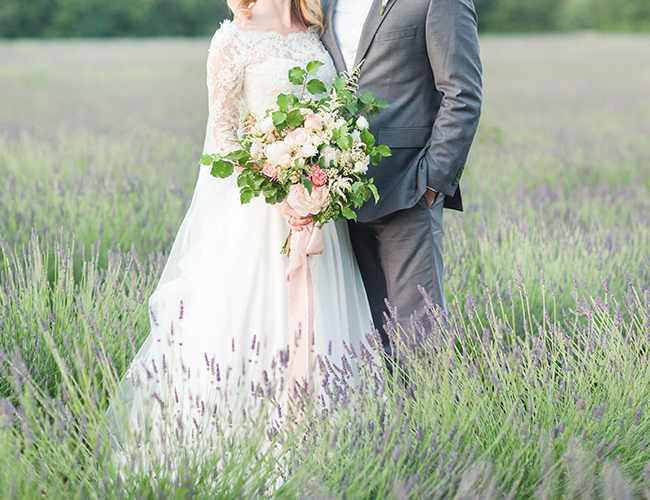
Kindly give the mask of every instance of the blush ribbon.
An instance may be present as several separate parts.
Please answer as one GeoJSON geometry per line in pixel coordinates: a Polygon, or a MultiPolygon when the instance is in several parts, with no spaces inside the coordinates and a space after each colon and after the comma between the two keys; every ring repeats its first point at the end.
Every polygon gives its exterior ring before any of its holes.
{"type": "Polygon", "coordinates": [[[288,371],[289,390],[291,396],[299,383],[302,387],[306,383],[309,390],[313,392],[313,373],[314,363],[313,356],[314,334],[314,296],[313,281],[308,257],[323,253],[324,239],[323,231],[312,224],[306,227],[301,231],[292,231],[290,244],[289,265],[287,276],[289,283],[289,331],[290,347],[288,371]]]}

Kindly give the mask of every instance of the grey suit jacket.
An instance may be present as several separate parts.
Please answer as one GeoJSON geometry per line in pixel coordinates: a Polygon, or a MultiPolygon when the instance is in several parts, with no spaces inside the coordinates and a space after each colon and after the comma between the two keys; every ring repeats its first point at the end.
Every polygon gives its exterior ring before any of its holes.
{"type": "MultiPolygon", "coordinates": [[[[358,212],[359,221],[366,222],[415,205],[428,187],[445,194],[445,207],[462,210],[462,202],[458,185],[479,120],[482,95],[481,65],[479,55],[476,14],[471,0],[389,0],[384,13],[380,15],[382,0],[375,0],[363,28],[355,66],[364,60],[359,83],[361,91],[370,91],[376,98],[388,101],[391,105],[372,120],[370,129],[379,143],[389,145],[393,155],[368,171],[381,194],[378,204],[368,202],[358,212]]],[[[346,67],[332,27],[332,17],[336,0],[322,0],[326,28],[322,38],[339,72],[346,67]]]]}

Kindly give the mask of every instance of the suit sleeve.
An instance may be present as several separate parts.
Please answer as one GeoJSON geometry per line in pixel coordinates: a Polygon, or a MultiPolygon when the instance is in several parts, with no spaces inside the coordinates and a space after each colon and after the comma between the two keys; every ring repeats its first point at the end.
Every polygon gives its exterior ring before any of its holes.
{"type": "Polygon", "coordinates": [[[457,188],[479,121],[482,98],[482,81],[478,39],[476,14],[471,0],[431,0],[427,15],[426,26],[427,51],[434,77],[436,88],[442,98],[441,105],[435,120],[430,140],[421,159],[427,172],[427,186],[448,196],[453,196],[457,188]]]}

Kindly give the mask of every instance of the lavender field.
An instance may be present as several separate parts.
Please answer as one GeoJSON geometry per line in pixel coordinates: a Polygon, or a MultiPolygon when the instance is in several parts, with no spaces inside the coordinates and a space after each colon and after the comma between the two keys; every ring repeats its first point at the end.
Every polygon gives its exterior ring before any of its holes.
{"type": "Polygon", "coordinates": [[[650,36],[583,34],[568,35],[482,37],[486,104],[462,183],[466,212],[446,214],[447,329],[435,314],[424,328],[424,345],[405,344],[394,334],[405,372],[389,375],[364,356],[350,356],[364,374],[362,385],[349,384],[349,373],[332,372],[328,405],[305,401],[306,415],[270,433],[262,409],[235,432],[227,433],[208,456],[185,450],[151,470],[134,463],[120,466],[114,458],[102,424],[109,398],[148,330],[147,303],[193,191],[207,118],[204,66],[209,40],[12,41],[0,43],[0,443],[0,498],[38,498],[517,499],[650,499],[650,148],[650,36]]]}

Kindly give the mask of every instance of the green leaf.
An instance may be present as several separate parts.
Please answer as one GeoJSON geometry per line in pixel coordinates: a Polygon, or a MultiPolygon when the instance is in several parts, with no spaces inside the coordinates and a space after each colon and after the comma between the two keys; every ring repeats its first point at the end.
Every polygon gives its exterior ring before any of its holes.
{"type": "Polygon", "coordinates": [[[336,90],[336,91],[340,91],[346,84],[346,79],[340,76],[338,76],[334,79],[333,86],[336,90]]]}
{"type": "Polygon", "coordinates": [[[346,90],[342,90],[339,94],[342,99],[348,102],[351,102],[356,100],[356,98],[350,91],[346,90]]]}
{"type": "Polygon", "coordinates": [[[303,175],[301,175],[301,183],[308,191],[311,196],[313,189],[313,184],[311,180],[307,177],[303,175]]]}
{"type": "Polygon", "coordinates": [[[379,198],[379,194],[375,185],[372,183],[373,179],[369,179],[370,183],[369,182],[368,187],[372,193],[375,201],[375,205],[378,202],[379,198]]]}
{"type": "Polygon", "coordinates": [[[308,63],[306,68],[309,75],[315,76],[320,68],[325,64],[321,62],[315,60],[308,63]]]}
{"type": "Polygon", "coordinates": [[[365,104],[370,104],[375,102],[375,99],[372,93],[366,91],[362,93],[359,97],[361,101],[365,104]]]}
{"type": "Polygon", "coordinates": [[[240,195],[241,203],[244,204],[249,203],[255,195],[255,194],[254,190],[250,187],[248,186],[244,186],[240,191],[240,195]]]}
{"type": "Polygon", "coordinates": [[[290,69],[288,73],[288,77],[290,82],[295,85],[303,85],[304,79],[306,74],[305,70],[299,67],[295,67],[290,69]]]}
{"type": "Polygon", "coordinates": [[[219,159],[221,160],[215,160],[212,167],[211,171],[211,175],[215,177],[222,178],[227,178],[233,173],[234,169],[234,164],[229,161],[219,159]]]}
{"type": "Polygon", "coordinates": [[[372,165],[376,165],[380,163],[382,159],[383,158],[381,154],[377,153],[375,154],[371,154],[370,157],[370,162],[372,165]]]}
{"type": "Polygon", "coordinates": [[[280,111],[277,111],[272,114],[272,118],[275,125],[279,128],[284,128],[285,122],[287,116],[284,112],[280,111]]]}
{"type": "Polygon", "coordinates": [[[384,109],[389,107],[390,105],[387,101],[379,99],[379,100],[376,101],[376,105],[380,108],[384,109]]]}
{"type": "Polygon", "coordinates": [[[200,164],[207,165],[211,165],[218,155],[220,158],[220,155],[215,154],[214,157],[211,155],[206,155],[202,156],[201,161],[200,159],[200,164]]]}
{"type": "Polygon", "coordinates": [[[227,159],[233,162],[237,163],[244,164],[251,160],[251,156],[247,151],[243,149],[239,149],[232,152],[227,155],[227,159]]]}
{"type": "Polygon", "coordinates": [[[326,87],[325,87],[324,83],[317,79],[313,79],[306,83],[306,88],[312,95],[316,95],[326,93],[327,91],[326,87]]]}
{"type": "Polygon", "coordinates": [[[282,112],[286,111],[288,107],[292,106],[299,100],[296,96],[292,94],[280,94],[277,99],[277,103],[279,108],[282,112]]]}
{"type": "Polygon", "coordinates": [[[347,219],[355,220],[356,222],[357,218],[356,213],[348,207],[347,206],[343,206],[341,210],[343,216],[347,219]]]}
{"type": "Polygon", "coordinates": [[[375,143],[375,139],[372,133],[370,133],[368,129],[363,129],[360,133],[360,137],[362,142],[368,147],[373,147],[375,143]]]}
{"type": "Polygon", "coordinates": [[[342,149],[345,150],[349,149],[352,145],[353,141],[352,137],[348,136],[344,136],[342,137],[341,137],[336,141],[338,146],[342,149]]]}
{"type": "Polygon", "coordinates": [[[389,147],[385,145],[380,145],[376,147],[376,151],[384,157],[387,157],[392,155],[392,153],[389,147]]]}
{"type": "Polygon", "coordinates": [[[304,123],[304,119],[302,114],[299,109],[295,109],[286,115],[286,122],[289,127],[295,128],[300,126],[304,123]]]}
{"type": "Polygon", "coordinates": [[[347,108],[351,115],[356,115],[360,113],[361,109],[357,102],[352,102],[348,104],[347,108]]]}
{"type": "Polygon", "coordinates": [[[277,190],[274,186],[270,185],[265,185],[261,190],[262,194],[264,195],[266,199],[272,198],[276,196],[277,190]]]}

